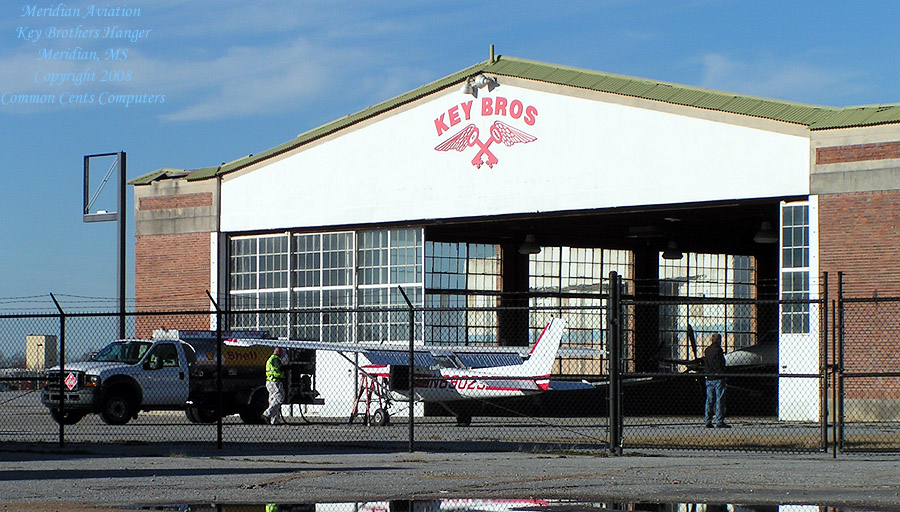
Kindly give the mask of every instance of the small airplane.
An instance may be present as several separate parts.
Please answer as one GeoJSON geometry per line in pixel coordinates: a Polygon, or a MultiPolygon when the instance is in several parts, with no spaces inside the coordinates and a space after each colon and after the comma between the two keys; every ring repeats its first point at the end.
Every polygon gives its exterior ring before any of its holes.
{"type": "MultiPolygon", "coordinates": [[[[604,355],[605,351],[596,349],[560,348],[566,321],[554,317],[546,326],[530,351],[525,347],[460,347],[419,345],[414,347],[414,388],[416,401],[439,403],[457,418],[458,425],[469,425],[472,414],[452,409],[447,403],[465,400],[481,400],[516,397],[541,393],[552,388],[550,374],[557,355],[604,355]]],[[[409,358],[409,345],[362,343],[347,343],[289,340],[227,339],[226,344],[243,346],[260,345],[292,349],[323,350],[337,352],[357,368],[360,376],[360,383],[350,420],[356,418],[361,402],[365,405],[365,422],[371,425],[387,425],[391,419],[388,410],[393,402],[408,401],[410,397],[409,358]],[[346,354],[362,354],[370,363],[362,365],[358,364],[346,354]]],[[[573,384],[585,389],[593,388],[590,384],[566,383],[565,389],[572,389],[573,384]]]]}
{"type": "MultiPolygon", "coordinates": [[[[739,371],[744,372],[757,371],[762,373],[775,371],[778,363],[778,347],[776,343],[769,341],[738,349],[725,353],[726,368],[730,371],[739,371]]],[[[698,355],[696,338],[692,326],[688,324],[687,333],[694,359],[661,359],[662,362],[684,366],[687,372],[704,372],[704,356],[698,355]]]]}

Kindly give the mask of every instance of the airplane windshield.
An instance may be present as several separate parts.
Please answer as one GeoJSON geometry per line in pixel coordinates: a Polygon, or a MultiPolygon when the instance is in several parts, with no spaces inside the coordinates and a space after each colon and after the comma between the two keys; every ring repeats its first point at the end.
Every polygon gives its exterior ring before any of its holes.
{"type": "Polygon", "coordinates": [[[106,346],[93,356],[92,360],[99,362],[117,362],[129,364],[137,364],[153,343],[145,341],[116,341],[106,346]]]}

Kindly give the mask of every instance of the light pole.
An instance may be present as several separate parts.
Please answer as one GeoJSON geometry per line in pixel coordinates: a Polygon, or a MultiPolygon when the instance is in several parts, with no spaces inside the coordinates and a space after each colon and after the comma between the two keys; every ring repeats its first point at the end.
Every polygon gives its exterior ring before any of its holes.
{"type": "Polygon", "coordinates": [[[87,155],[84,156],[84,199],[83,222],[104,222],[116,220],[118,224],[118,234],[117,241],[118,251],[117,286],[118,290],[119,338],[125,338],[126,264],[126,154],[123,150],[118,152],[87,155]],[[111,212],[100,210],[92,213],[91,209],[100,192],[109,179],[113,170],[118,170],[117,211],[111,212]],[[90,184],[90,160],[116,156],[95,193],[91,196],[89,188],[90,184]]]}

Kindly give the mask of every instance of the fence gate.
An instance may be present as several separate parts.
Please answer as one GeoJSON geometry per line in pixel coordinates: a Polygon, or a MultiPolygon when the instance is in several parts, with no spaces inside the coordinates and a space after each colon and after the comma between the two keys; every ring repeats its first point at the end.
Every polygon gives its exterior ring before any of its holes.
{"type": "Polygon", "coordinates": [[[837,328],[836,345],[830,362],[836,373],[835,384],[830,388],[834,411],[835,437],[840,451],[900,451],[900,351],[897,344],[900,339],[900,298],[844,298],[841,285],[834,313],[837,328]]]}

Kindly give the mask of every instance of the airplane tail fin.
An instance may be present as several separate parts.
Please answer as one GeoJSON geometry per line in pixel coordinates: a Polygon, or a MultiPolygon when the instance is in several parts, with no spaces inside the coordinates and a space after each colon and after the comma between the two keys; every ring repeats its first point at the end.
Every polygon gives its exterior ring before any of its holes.
{"type": "Polygon", "coordinates": [[[530,356],[522,365],[522,370],[525,374],[533,376],[546,376],[550,374],[554,362],[560,345],[565,326],[565,321],[560,318],[553,318],[547,325],[533,347],[530,356]]]}

